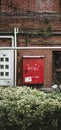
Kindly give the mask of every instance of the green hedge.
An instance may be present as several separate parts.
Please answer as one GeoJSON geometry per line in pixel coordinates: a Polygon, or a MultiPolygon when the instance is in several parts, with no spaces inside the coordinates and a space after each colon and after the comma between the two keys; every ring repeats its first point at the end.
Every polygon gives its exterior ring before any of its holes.
{"type": "Polygon", "coordinates": [[[61,94],[59,93],[46,94],[35,89],[32,90],[31,88],[27,87],[23,86],[25,87],[17,87],[5,88],[1,87],[0,90],[0,130],[61,130],[61,94]]]}

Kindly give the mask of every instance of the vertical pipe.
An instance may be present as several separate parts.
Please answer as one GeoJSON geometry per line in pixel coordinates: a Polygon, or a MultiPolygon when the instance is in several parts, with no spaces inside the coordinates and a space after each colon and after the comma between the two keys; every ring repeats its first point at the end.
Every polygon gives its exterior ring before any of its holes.
{"type": "MultiPolygon", "coordinates": [[[[15,60],[15,77],[14,75],[15,81],[15,87],[16,85],[16,81],[17,69],[17,50],[14,50],[15,60]]],[[[14,47],[17,47],[17,38],[18,28],[14,28],[14,47]]]]}

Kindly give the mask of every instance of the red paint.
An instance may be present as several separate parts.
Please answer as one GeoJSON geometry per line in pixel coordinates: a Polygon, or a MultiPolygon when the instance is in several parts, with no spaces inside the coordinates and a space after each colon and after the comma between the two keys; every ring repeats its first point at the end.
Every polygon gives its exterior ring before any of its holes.
{"type": "Polygon", "coordinates": [[[39,57],[27,57],[25,58],[24,56],[23,61],[23,84],[42,84],[44,81],[44,58],[42,57],[43,58],[39,57]]]}

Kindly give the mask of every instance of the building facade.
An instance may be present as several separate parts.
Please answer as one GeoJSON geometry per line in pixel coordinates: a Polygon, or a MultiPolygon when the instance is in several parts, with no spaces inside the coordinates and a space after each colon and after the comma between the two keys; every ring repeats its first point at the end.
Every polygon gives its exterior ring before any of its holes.
{"type": "MultiPolygon", "coordinates": [[[[44,72],[44,79],[42,84],[46,87],[50,87],[55,83],[57,82],[57,78],[60,83],[61,67],[61,0],[18,0],[0,0],[0,85],[5,86],[19,86],[23,85],[23,71],[24,70],[23,65],[23,61],[24,57],[26,57],[31,58],[31,57],[35,58],[39,57],[42,59],[43,56],[44,69],[43,74],[44,72]]],[[[29,84],[30,86],[31,82],[28,78],[29,81],[28,86],[29,84]]],[[[24,83],[25,84],[27,85],[27,82],[24,83]]],[[[42,85],[40,84],[39,84],[40,86],[42,85]]]]}

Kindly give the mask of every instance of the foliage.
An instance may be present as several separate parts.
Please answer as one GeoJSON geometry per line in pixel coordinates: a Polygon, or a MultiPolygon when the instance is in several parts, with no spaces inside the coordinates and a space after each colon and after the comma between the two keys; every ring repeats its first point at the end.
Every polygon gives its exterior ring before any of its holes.
{"type": "Polygon", "coordinates": [[[5,88],[1,87],[0,90],[0,130],[15,130],[13,129],[18,130],[60,130],[61,128],[61,94],[59,93],[46,94],[35,89],[32,89],[28,87],[22,86],[24,87],[17,87],[5,88]]]}
{"type": "Polygon", "coordinates": [[[43,35],[43,37],[48,37],[52,35],[52,29],[50,25],[46,28],[44,29],[41,28],[41,29],[29,32],[28,31],[28,35],[30,35],[34,37],[39,35],[43,35]]]}

